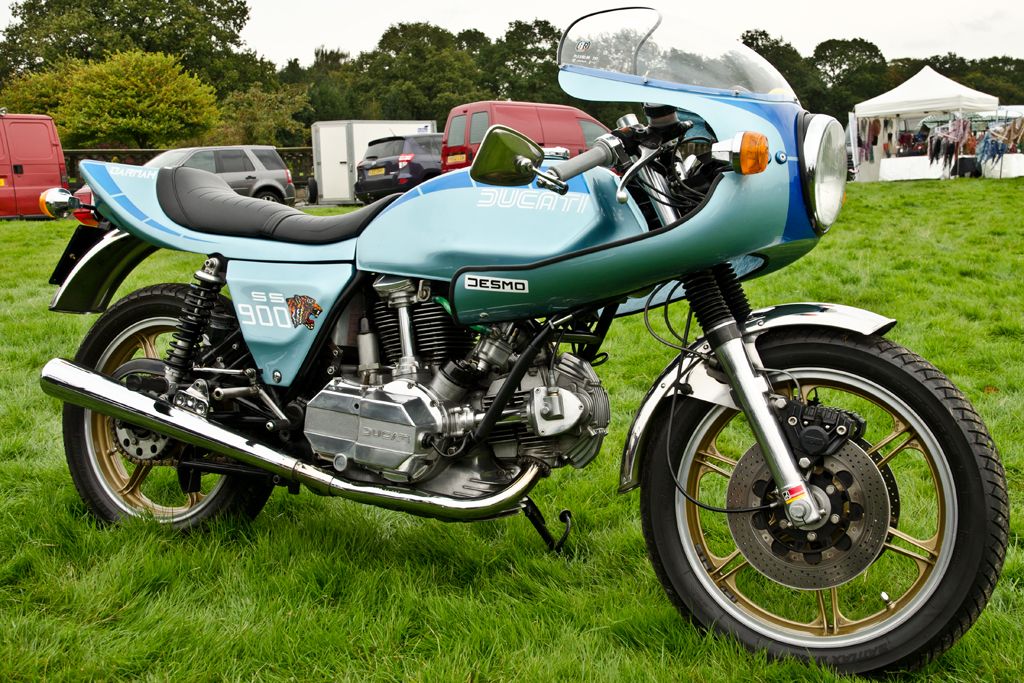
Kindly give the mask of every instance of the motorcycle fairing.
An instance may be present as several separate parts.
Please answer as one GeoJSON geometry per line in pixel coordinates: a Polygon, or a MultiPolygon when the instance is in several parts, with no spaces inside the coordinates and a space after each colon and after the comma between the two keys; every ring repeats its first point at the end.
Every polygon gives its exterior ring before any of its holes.
{"type": "MultiPolygon", "coordinates": [[[[738,133],[750,130],[765,134],[768,138],[770,155],[773,162],[761,176],[775,169],[771,175],[772,181],[778,183],[778,191],[789,195],[789,203],[785,217],[784,241],[799,240],[814,236],[803,192],[800,174],[798,120],[803,110],[797,101],[762,99],[755,95],[747,96],[740,92],[717,91],[701,87],[643,78],[631,75],[591,69],[564,64],[559,71],[559,83],[565,92],[581,99],[596,101],[656,102],[695,113],[705,120],[712,121],[719,140],[728,140],[738,133]],[[787,172],[779,173],[776,166],[783,166],[787,172]]],[[[751,211],[758,211],[758,207],[747,204],[751,211]]]]}
{"type": "Polygon", "coordinates": [[[100,212],[121,229],[149,243],[168,249],[204,254],[219,254],[229,259],[306,263],[352,261],[355,256],[355,240],[351,239],[332,244],[308,245],[251,238],[207,234],[188,229],[172,221],[162,209],[157,197],[156,180],[160,169],[83,160],[78,168],[94,192],[94,200],[100,212]]]}
{"type": "Polygon", "coordinates": [[[227,263],[227,281],[233,307],[246,343],[266,384],[273,386],[288,386],[293,382],[313,344],[320,328],[327,323],[331,310],[354,273],[351,263],[276,263],[234,260],[227,263]]]}
{"type": "Polygon", "coordinates": [[[359,237],[356,261],[359,270],[447,281],[461,268],[473,264],[516,264],[544,259],[641,234],[647,227],[636,203],[619,204],[613,199],[617,177],[604,168],[570,179],[568,192],[563,196],[537,187],[535,183],[518,187],[501,187],[479,184],[470,177],[468,170],[453,171],[415,187],[383,210],[359,237]]]}

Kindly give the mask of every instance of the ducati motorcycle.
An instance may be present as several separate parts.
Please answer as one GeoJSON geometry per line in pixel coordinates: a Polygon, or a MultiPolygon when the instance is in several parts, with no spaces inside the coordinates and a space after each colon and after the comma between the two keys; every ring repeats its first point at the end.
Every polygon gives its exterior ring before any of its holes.
{"type": "Polygon", "coordinates": [[[791,264],[824,238],[843,204],[846,168],[843,130],[833,118],[804,111],[781,74],[751,50],[645,8],[628,8],[589,14],[570,25],[559,46],[560,85],[579,99],[627,103],[618,127],[574,159],[546,159],[543,148],[510,128],[490,128],[470,169],[447,174],[343,216],[315,217],[285,206],[240,197],[214,175],[188,167],[158,169],[85,161],[80,170],[94,191],[94,205],[84,208],[57,189],[43,196],[52,212],[89,208],[109,229],[79,228],[55,273],[54,311],[102,312],[72,361],[53,359],[42,369],[42,390],[64,401],[64,442],[72,479],[91,512],[105,523],[139,515],[186,530],[227,514],[257,515],[275,484],[444,520],[487,520],[523,512],[554,551],[564,544],[572,516],[553,533],[528,494],[554,467],[585,467],[598,456],[611,419],[609,397],[594,367],[611,359],[601,346],[618,317],[641,314],[657,342],[673,347],[677,357],[651,385],[628,429],[617,489],[639,491],[643,530],[651,562],[672,603],[701,625],[776,656],[797,656],[850,673],[914,667],[947,650],[976,621],[998,578],[1007,545],[1008,505],[1003,468],[985,426],[963,394],[930,363],[884,337],[896,320],[834,303],[785,303],[752,310],[741,283],[791,264]],[[145,258],[161,247],[205,256],[193,283],[151,285],[108,305],[121,282],[145,258]],[[667,307],[685,299],[696,328],[671,321],[667,307]]]}

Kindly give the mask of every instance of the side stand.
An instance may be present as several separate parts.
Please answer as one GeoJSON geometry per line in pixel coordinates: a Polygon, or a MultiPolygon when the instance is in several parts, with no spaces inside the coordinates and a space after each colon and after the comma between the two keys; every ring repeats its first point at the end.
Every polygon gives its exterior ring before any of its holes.
{"type": "Polygon", "coordinates": [[[557,553],[561,551],[571,531],[571,512],[565,509],[560,512],[558,518],[566,527],[557,542],[547,527],[542,513],[530,497],[526,497],[523,502],[522,510],[544,541],[550,551],[557,553]]]}

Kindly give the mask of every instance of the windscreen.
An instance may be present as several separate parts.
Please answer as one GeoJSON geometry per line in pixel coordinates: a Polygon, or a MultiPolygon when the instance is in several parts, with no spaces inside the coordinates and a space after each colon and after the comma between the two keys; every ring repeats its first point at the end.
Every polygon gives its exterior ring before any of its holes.
{"type": "Polygon", "coordinates": [[[587,15],[573,23],[563,36],[559,51],[560,66],[580,67],[639,77],[645,80],[665,81],[675,84],[763,99],[795,99],[792,89],[775,68],[728,33],[735,30],[731,23],[724,29],[695,20],[696,16],[689,20],[647,8],[626,8],[587,15]]]}

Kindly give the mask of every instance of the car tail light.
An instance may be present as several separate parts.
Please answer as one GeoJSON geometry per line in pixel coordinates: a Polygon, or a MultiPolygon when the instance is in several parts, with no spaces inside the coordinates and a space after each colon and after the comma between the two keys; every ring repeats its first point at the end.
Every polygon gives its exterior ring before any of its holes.
{"type": "Polygon", "coordinates": [[[289,169],[285,168],[286,176],[286,184],[292,184],[293,182],[292,175],[289,169]]]}
{"type": "Polygon", "coordinates": [[[66,172],[61,174],[61,186],[65,188],[69,188],[69,177],[66,172]]]}
{"type": "Polygon", "coordinates": [[[401,169],[405,167],[415,156],[413,153],[404,153],[399,155],[398,160],[398,168],[401,169]]]}

